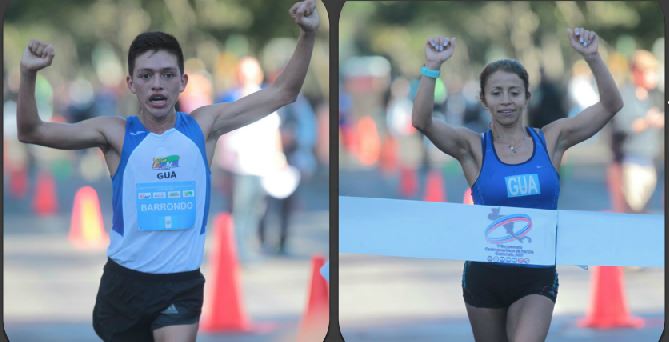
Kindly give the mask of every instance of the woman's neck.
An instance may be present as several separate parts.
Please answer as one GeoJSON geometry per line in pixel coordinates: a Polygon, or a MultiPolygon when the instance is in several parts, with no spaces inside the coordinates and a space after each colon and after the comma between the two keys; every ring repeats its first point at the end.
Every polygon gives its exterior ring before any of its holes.
{"type": "Polygon", "coordinates": [[[523,125],[519,123],[511,126],[504,126],[497,124],[493,123],[491,127],[494,139],[499,142],[506,143],[516,143],[521,140],[527,137],[527,132],[523,125]]]}

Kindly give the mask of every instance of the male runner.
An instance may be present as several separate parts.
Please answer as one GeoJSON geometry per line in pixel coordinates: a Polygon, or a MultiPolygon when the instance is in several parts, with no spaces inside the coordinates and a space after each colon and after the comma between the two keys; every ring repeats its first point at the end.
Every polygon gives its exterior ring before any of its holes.
{"type": "Polygon", "coordinates": [[[113,221],[108,256],[93,312],[93,325],[97,334],[106,341],[195,341],[203,299],[204,278],[199,270],[203,257],[210,188],[210,165],[216,143],[221,135],[256,121],[295,100],[303,83],[309,64],[320,19],[315,8],[315,0],[304,0],[293,5],[288,12],[301,30],[296,49],[280,77],[270,86],[235,102],[202,107],[189,114],[175,111],[175,103],[187,84],[188,75],[184,74],[184,58],[179,44],[173,36],[160,32],[149,32],[138,35],[129,47],[127,84],[130,91],[137,96],[140,110],[136,116],[96,117],[76,123],[57,123],[41,121],[37,111],[35,96],[36,72],[51,64],[56,52],[50,44],[34,40],[27,47],[21,60],[21,77],[17,113],[18,136],[21,142],[69,150],[99,147],[103,152],[112,180],[113,221]]]}

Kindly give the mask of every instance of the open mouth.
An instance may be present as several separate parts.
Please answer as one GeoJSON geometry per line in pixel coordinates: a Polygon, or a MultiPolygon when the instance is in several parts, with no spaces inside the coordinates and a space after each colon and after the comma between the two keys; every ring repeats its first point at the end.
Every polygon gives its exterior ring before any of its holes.
{"type": "Polygon", "coordinates": [[[167,103],[167,97],[163,95],[159,94],[154,94],[149,97],[149,101],[152,106],[155,107],[162,107],[166,105],[167,103]]]}

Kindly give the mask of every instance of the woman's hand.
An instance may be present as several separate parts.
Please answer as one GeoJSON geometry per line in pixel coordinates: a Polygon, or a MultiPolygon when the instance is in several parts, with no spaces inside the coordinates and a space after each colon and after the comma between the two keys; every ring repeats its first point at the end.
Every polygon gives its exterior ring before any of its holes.
{"type": "Polygon", "coordinates": [[[456,40],[455,38],[449,38],[440,36],[431,38],[426,42],[425,47],[426,66],[430,69],[434,69],[438,70],[443,62],[444,62],[450,58],[454,52],[456,40]]]}
{"type": "Polygon", "coordinates": [[[568,35],[572,48],[578,52],[585,58],[587,58],[596,55],[598,52],[598,38],[597,34],[593,31],[586,30],[580,27],[573,29],[568,29],[568,35]]]}

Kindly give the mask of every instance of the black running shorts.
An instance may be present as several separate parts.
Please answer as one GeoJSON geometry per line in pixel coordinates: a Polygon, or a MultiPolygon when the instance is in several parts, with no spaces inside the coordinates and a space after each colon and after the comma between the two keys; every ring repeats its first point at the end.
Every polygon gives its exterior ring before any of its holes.
{"type": "Polygon", "coordinates": [[[204,278],[199,270],[169,274],[150,274],[129,269],[122,266],[109,259],[104,267],[93,313],[93,326],[98,336],[105,341],[121,341],[128,342],[153,341],[152,331],[165,326],[198,323],[203,302],[204,278]]]}
{"type": "Polygon", "coordinates": [[[462,281],[463,295],[465,303],[475,307],[486,308],[506,308],[521,298],[531,294],[537,294],[545,296],[555,303],[558,290],[558,276],[555,267],[527,267],[519,266],[467,261],[464,266],[462,281]]]}

